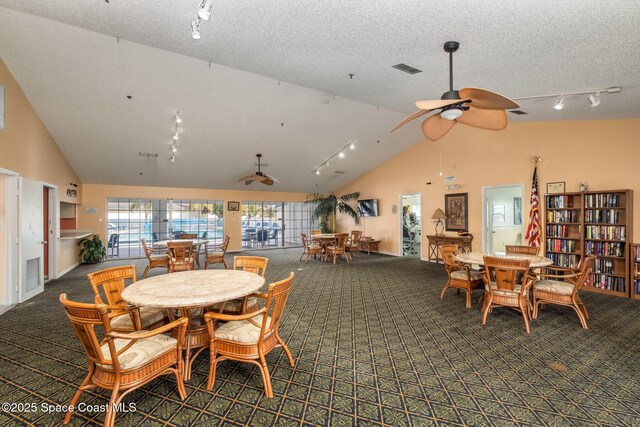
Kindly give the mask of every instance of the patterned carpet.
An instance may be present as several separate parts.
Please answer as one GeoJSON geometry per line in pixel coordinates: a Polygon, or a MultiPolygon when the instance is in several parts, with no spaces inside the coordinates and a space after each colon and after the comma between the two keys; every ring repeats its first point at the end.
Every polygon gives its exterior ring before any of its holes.
{"type": "MultiPolygon", "coordinates": [[[[545,308],[527,337],[520,314],[504,309],[496,309],[482,328],[476,293],[473,309],[464,309],[464,295],[450,291],[442,302],[437,299],[445,279],[444,267],[412,259],[360,254],[350,266],[343,262],[336,266],[317,262],[299,263],[299,249],[263,251],[270,258],[267,281],[284,278],[291,271],[297,273],[280,332],[296,359],[296,368],[290,368],[283,352],[277,348],[266,358],[271,369],[275,398],[264,398],[260,373],[250,365],[227,361],[221,363],[213,392],[205,391],[208,362],[205,353],[199,357],[191,380],[187,384],[188,400],[180,401],[171,377],[160,378],[128,396],[124,402],[136,404],[136,411],[117,415],[116,426],[282,425],[441,426],[467,425],[526,426],[640,426],[640,328],[638,302],[587,293],[583,297],[591,313],[590,331],[583,331],[574,312],[559,308],[545,308]]],[[[41,403],[66,405],[86,374],[86,358],[56,297],[65,291],[72,300],[92,301],[92,294],[85,274],[98,268],[82,266],[46,286],[44,293],[0,316],[0,402],[36,403],[37,411],[17,413],[0,412],[0,426],[32,425],[60,426],[64,413],[42,413],[41,403]]],[[[86,412],[73,415],[71,426],[102,426],[104,413],[86,412]]],[[[84,393],[82,400],[90,405],[107,404],[108,394],[99,390],[84,393]]],[[[127,263],[121,261],[101,263],[100,268],[127,263]]],[[[135,261],[141,274],[145,262],[135,261]]]]}

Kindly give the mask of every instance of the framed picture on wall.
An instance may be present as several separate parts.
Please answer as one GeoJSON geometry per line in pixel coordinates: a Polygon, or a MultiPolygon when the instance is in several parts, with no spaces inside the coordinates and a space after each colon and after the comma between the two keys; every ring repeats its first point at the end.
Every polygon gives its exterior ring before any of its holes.
{"type": "Polygon", "coordinates": [[[521,225],[522,223],[522,198],[520,197],[514,197],[514,225],[521,225]]]}
{"type": "Polygon", "coordinates": [[[468,206],[467,202],[468,198],[468,193],[458,193],[456,194],[445,194],[445,213],[446,217],[445,224],[445,229],[448,231],[468,231],[468,206]]]}
{"type": "Polygon", "coordinates": [[[551,182],[547,183],[547,192],[548,194],[559,193],[564,193],[565,191],[565,182],[551,182]]]}
{"type": "Polygon", "coordinates": [[[239,211],[240,205],[241,204],[237,201],[229,201],[228,204],[228,211],[239,211]]]}

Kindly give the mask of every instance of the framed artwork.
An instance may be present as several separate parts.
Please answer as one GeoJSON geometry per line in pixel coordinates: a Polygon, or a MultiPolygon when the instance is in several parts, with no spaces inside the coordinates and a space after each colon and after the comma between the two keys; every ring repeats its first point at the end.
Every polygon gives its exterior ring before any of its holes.
{"type": "Polygon", "coordinates": [[[557,193],[564,193],[565,191],[565,182],[549,182],[551,183],[547,183],[547,192],[548,194],[557,193]]]}
{"type": "Polygon", "coordinates": [[[504,223],[505,221],[505,205],[499,204],[494,204],[493,207],[493,223],[504,223]]]}
{"type": "Polygon", "coordinates": [[[240,207],[240,203],[236,201],[229,201],[228,204],[228,211],[239,211],[240,207]]]}
{"type": "Polygon", "coordinates": [[[446,217],[445,224],[445,229],[448,231],[468,231],[468,193],[458,193],[456,194],[445,194],[445,213],[446,217]]]}
{"type": "Polygon", "coordinates": [[[514,197],[514,225],[521,225],[522,223],[522,198],[520,197],[514,197]]]}

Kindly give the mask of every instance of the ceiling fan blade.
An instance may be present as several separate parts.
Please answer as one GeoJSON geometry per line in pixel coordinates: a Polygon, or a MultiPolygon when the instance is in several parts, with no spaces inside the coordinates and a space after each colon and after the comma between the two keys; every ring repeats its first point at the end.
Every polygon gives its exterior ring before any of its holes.
{"type": "Polygon", "coordinates": [[[463,113],[456,121],[470,126],[490,130],[501,130],[507,127],[508,120],[506,111],[501,109],[485,109],[469,107],[469,110],[463,112],[463,113]]]}
{"type": "Polygon", "coordinates": [[[482,89],[476,88],[466,88],[458,90],[461,97],[471,99],[473,107],[484,109],[515,109],[519,108],[519,105],[510,99],[496,93],[482,89]]]}
{"type": "Polygon", "coordinates": [[[397,124],[390,132],[393,132],[397,129],[401,127],[411,121],[429,112],[429,110],[421,110],[407,117],[397,124]]]}
{"type": "Polygon", "coordinates": [[[263,184],[268,185],[273,185],[274,183],[274,181],[270,179],[266,178],[262,181],[261,181],[263,184]]]}
{"type": "Polygon", "coordinates": [[[443,119],[438,113],[428,118],[423,122],[422,127],[423,133],[427,139],[432,141],[436,141],[443,137],[456,123],[456,120],[451,120],[443,119]]]}
{"type": "Polygon", "coordinates": [[[267,179],[264,175],[253,175],[253,178],[256,180],[261,182],[267,179]]]}
{"type": "Polygon", "coordinates": [[[444,100],[432,100],[418,101],[415,103],[416,107],[422,110],[431,110],[441,108],[450,105],[459,103],[468,102],[470,99],[462,99],[444,100]]]}
{"type": "Polygon", "coordinates": [[[240,182],[245,181],[249,179],[253,178],[253,175],[250,175],[243,177],[237,180],[239,181],[236,182],[240,182]]]}
{"type": "Polygon", "coordinates": [[[248,185],[255,181],[255,178],[253,177],[249,177],[249,178],[245,180],[245,185],[248,185]]]}
{"type": "Polygon", "coordinates": [[[269,175],[265,175],[265,177],[274,182],[280,183],[281,182],[274,177],[269,175]]]}

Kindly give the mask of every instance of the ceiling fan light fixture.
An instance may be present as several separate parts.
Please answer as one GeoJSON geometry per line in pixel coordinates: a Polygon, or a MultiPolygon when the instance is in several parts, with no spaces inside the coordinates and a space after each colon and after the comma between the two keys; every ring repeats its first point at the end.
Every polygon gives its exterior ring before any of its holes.
{"type": "Polygon", "coordinates": [[[593,109],[601,104],[601,99],[600,92],[598,91],[589,96],[590,105],[593,109]]]}
{"type": "Polygon", "coordinates": [[[562,96],[555,102],[554,107],[554,109],[558,110],[562,110],[563,109],[565,105],[564,100],[564,96],[562,96]]]}
{"type": "Polygon", "coordinates": [[[197,40],[201,38],[200,29],[200,18],[198,17],[197,16],[196,20],[191,23],[191,27],[192,33],[191,32],[192,39],[197,40]]]}
{"type": "Polygon", "coordinates": [[[451,108],[445,109],[441,112],[440,116],[444,119],[452,121],[455,120],[461,116],[463,112],[459,107],[455,107],[451,108]]]}
{"type": "Polygon", "coordinates": [[[209,20],[211,15],[212,9],[212,4],[211,0],[203,0],[199,8],[198,13],[198,17],[205,21],[209,20]]]}

